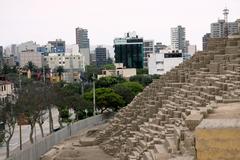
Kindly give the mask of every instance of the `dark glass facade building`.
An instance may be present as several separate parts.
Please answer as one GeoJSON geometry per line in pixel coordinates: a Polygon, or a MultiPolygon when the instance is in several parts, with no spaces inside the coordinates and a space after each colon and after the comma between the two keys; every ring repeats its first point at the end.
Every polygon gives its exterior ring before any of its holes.
{"type": "Polygon", "coordinates": [[[121,39],[115,39],[114,42],[115,62],[118,63],[123,63],[123,65],[127,68],[143,68],[144,61],[143,46],[143,39],[136,36],[137,37],[126,37],[125,39],[119,38],[121,39]]]}
{"type": "Polygon", "coordinates": [[[4,47],[0,46],[0,68],[4,67],[3,66],[3,48],[4,47]]]}
{"type": "Polygon", "coordinates": [[[100,67],[104,66],[107,62],[107,49],[102,47],[97,47],[95,50],[96,59],[96,63],[97,67],[100,67]]]}

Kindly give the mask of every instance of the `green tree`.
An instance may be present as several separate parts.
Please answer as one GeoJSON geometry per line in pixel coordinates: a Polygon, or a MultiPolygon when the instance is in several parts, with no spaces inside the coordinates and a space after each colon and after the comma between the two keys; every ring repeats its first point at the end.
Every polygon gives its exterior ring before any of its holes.
{"type": "Polygon", "coordinates": [[[120,85],[124,86],[125,86],[125,87],[130,89],[134,94],[135,95],[136,95],[143,90],[143,87],[140,83],[136,82],[125,82],[120,85]]]}
{"type": "Polygon", "coordinates": [[[117,67],[113,64],[106,64],[101,68],[108,70],[115,70],[116,68],[117,67]]]}
{"type": "MultiPolygon", "coordinates": [[[[33,140],[33,131],[37,122],[44,119],[41,119],[44,114],[45,116],[46,110],[44,91],[43,84],[41,83],[36,83],[36,82],[29,85],[28,85],[24,88],[23,88],[18,96],[18,99],[16,104],[19,111],[19,112],[27,117],[30,127],[30,136],[29,134],[30,141],[31,143],[35,142],[33,140]]],[[[41,125],[42,123],[42,121],[39,125],[42,133],[43,133],[43,129],[41,125]]]]}
{"type": "Polygon", "coordinates": [[[118,76],[119,77],[109,76],[107,77],[103,77],[98,80],[97,79],[96,86],[98,88],[107,88],[112,86],[116,84],[125,82],[127,81],[123,78],[118,76]]]}
{"type": "Polygon", "coordinates": [[[55,69],[58,74],[60,82],[62,79],[62,75],[64,71],[64,68],[61,66],[59,66],[55,69]]]}
{"type": "Polygon", "coordinates": [[[19,88],[20,83],[19,81],[19,77],[20,77],[22,87],[23,86],[25,86],[32,83],[32,79],[29,79],[25,76],[21,75],[19,76],[19,74],[15,73],[9,73],[6,75],[5,76],[7,80],[12,82],[13,84],[14,82],[15,87],[18,88],[19,88]]]}
{"type": "Polygon", "coordinates": [[[137,69],[137,75],[141,75],[146,74],[147,76],[148,72],[148,69],[144,68],[140,69],[137,69]]]}
{"type": "Polygon", "coordinates": [[[5,102],[1,101],[0,109],[0,123],[1,121],[4,125],[5,123],[4,128],[3,127],[0,131],[0,136],[2,140],[0,143],[5,142],[6,146],[6,157],[8,158],[10,154],[10,140],[11,140],[15,130],[16,119],[17,115],[16,107],[14,103],[8,100],[8,97],[5,102]]]}
{"type": "Polygon", "coordinates": [[[10,71],[10,67],[5,64],[4,65],[2,70],[2,74],[8,74],[10,71]]]}
{"type": "Polygon", "coordinates": [[[33,72],[37,70],[37,66],[31,61],[30,61],[23,67],[26,69],[31,70],[29,71],[33,72]]]}
{"type": "MultiPolygon", "coordinates": [[[[114,92],[112,89],[108,88],[97,88],[95,93],[96,97],[96,106],[101,112],[102,113],[106,110],[110,109],[114,111],[116,111],[120,108],[124,106],[124,101],[122,97],[114,92]]],[[[89,101],[92,101],[93,99],[93,92],[91,91],[92,92],[85,93],[84,98],[89,101]]]]}
{"type": "Polygon", "coordinates": [[[112,88],[114,91],[116,93],[123,97],[123,99],[125,102],[125,106],[130,103],[135,96],[135,93],[129,88],[125,85],[122,84],[124,83],[119,83],[121,84],[117,84],[112,87],[112,88]]]}
{"type": "Polygon", "coordinates": [[[68,97],[67,98],[67,102],[69,107],[71,107],[74,111],[76,117],[74,118],[77,120],[83,119],[93,115],[93,106],[92,101],[88,101],[84,99],[81,95],[77,94],[73,95],[72,95],[68,97]],[[87,110],[87,115],[85,111],[87,110]]]}
{"type": "Polygon", "coordinates": [[[80,94],[81,92],[81,87],[79,83],[69,83],[71,84],[67,84],[62,87],[62,91],[63,91],[65,95],[69,95],[80,94]]]}
{"type": "Polygon", "coordinates": [[[92,81],[92,77],[94,73],[96,75],[101,72],[95,65],[87,65],[85,68],[84,77],[85,77],[87,81],[92,81]]]}
{"type": "Polygon", "coordinates": [[[71,122],[70,117],[71,116],[69,110],[71,107],[71,100],[69,100],[69,96],[71,96],[70,94],[63,89],[65,85],[62,84],[64,83],[58,83],[54,85],[54,97],[53,95],[54,104],[57,108],[59,112],[58,122],[59,122],[61,128],[63,128],[63,123],[69,123],[71,122]]]}
{"type": "Polygon", "coordinates": [[[152,82],[152,77],[149,75],[137,75],[130,77],[130,79],[129,80],[133,82],[137,82],[143,85],[143,86],[147,86],[148,85],[152,82]]]}

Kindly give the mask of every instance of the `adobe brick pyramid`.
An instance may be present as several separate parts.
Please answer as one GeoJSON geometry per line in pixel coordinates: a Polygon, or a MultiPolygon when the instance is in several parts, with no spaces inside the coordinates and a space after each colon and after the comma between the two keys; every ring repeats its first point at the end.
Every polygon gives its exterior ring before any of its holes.
{"type": "Polygon", "coordinates": [[[190,160],[195,159],[196,152],[193,132],[196,126],[209,114],[213,111],[217,103],[227,103],[240,101],[240,34],[223,39],[210,39],[208,45],[208,51],[196,53],[191,59],[186,61],[175,68],[159,79],[155,80],[127,106],[119,111],[110,122],[110,123],[97,137],[97,141],[101,148],[107,153],[114,156],[116,160],[163,160],[167,159],[176,160],[190,160]]]}

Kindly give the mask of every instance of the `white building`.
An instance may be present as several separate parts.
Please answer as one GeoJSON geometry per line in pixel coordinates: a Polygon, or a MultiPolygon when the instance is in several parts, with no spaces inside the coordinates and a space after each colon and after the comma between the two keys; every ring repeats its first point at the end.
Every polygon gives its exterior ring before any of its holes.
{"type": "Polygon", "coordinates": [[[6,81],[0,81],[0,101],[3,101],[4,102],[8,96],[12,96],[10,97],[11,99],[14,97],[12,97],[14,94],[14,84],[10,82],[6,81]]]}
{"type": "Polygon", "coordinates": [[[78,53],[79,52],[79,48],[78,44],[75,44],[71,45],[67,45],[66,48],[66,53],[78,53]]]}
{"type": "Polygon", "coordinates": [[[144,65],[144,68],[148,68],[148,55],[154,53],[154,40],[144,40],[143,43],[143,49],[144,55],[143,59],[144,57],[144,63],[143,61],[144,65]]]}
{"type": "Polygon", "coordinates": [[[159,74],[157,75],[162,75],[169,71],[178,65],[183,62],[183,55],[181,51],[179,50],[162,50],[158,53],[154,53],[149,55],[148,62],[148,70],[150,75],[159,74]]]}
{"type": "Polygon", "coordinates": [[[17,57],[17,61],[19,61],[20,55],[23,51],[32,50],[35,52],[37,52],[37,48],[41,46],[35,43],[37,42],[29,41],[27,42],[22,43],[17,46],[17,55],[13,55],[17,57]]]}
{"type": "Polygon", "coordinates": [[[197,49],[197,46],[195,45],[189,45],[187,51],[188,49],[188,53],[192,56],[196,53],[197,49]]]}
{"type": "Polygon", "coordinates": [[[84,70],[85,68],[84,57],[79,53],[66,53],[62,54],[58,53],[49,53],[47,57],[46,55],[45,58],[46,63],[52,70],[58,67],[59,66],[63,66],[64,70],[79,70],[77,71],[84,70]]]}
{"type": "Polygon", "coordinates": [[[237,21],[235,22],[228,22],[226,25],[225,20],[221,19],[223,20],[218,20],[218,22],[214,23],[211,24],[211,38],[221,38],[225,37],[226,31],[228,35],[231,35],[235,33],[238,33],[238,25],[239,25],[237,21]],[[227,27],[226,26],[227,24],[227,27]],[[227,29],[227,32],[226,30],[227,29]]]}
{"type": "Polygon", "coordinates": [[[185,27],[180,26],[176,26],[178,27],[171,28],[171,43],[172,49],[177,50],[181,50],[184,52],[186,51],[184,50],[186,45],[184,44],[186,43],[185,40],[185,27]]]}
{"type": "Polygon", "coordinates": [[[89,65],[90,63],[90,49],[88,48],[80,48],[80,52],[84,57],[85,61],[85,65],[89,65]]]}
{"type": "Polygon", "coordinates": [[[33,50],[25,50],[27,51],[23,51],[20,53],[19,62],[20,66],[23,67],[29,62],[31,61],[33,64],[40,68],[43,66],[43,58],[44,58],[42,54],[40,54],[33,50]]]}
{"type": "Polygon", "coordinates": [[[85,64],[88,65],[90,64],[90,45],[89,41],[90,41],[88,37],[88,30],[86,29],[82,29],[84,28],[77,27],[75,31],[76,31],[76,44],[78,44],[80,52],[84,57],[85,59],[85,64]]]}
{"type": "Polygon", "coordinates": [[[234,22],[228,22],[228,17],[229,11],[226,7],[223,11],[224,19],[219,19],[218,22],[214,23],[211,24],[211,38],[221,38],[229,36],[227,35],[232,35],[238,33],[239,31],[239,22],[240,24],[239,20],[237,20],[234,22]]]}

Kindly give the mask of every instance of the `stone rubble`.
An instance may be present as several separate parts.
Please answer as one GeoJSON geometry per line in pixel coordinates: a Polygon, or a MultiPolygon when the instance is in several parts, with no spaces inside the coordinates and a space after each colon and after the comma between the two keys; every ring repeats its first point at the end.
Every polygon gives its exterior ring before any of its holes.
{"type": "Polygon", "coordinates": [[[228,103],[240,101],[240,36],[221,39],[210,39],[208,46],[208,51],[204,52],[199,52],[190,59],[181,64],[157,80],[155,80],[138,95],[137,95],[129,105],[119,111],[109,123],[109,125],[96,137],[96,141],[104,151],[110,155],[114,156],[116,160],[163,160],[167,159],[174,160],[191,160],[195,159],[195,143],[193,131],[198,124],[211,113],[215,111],[216,103],[228,103]]]}

